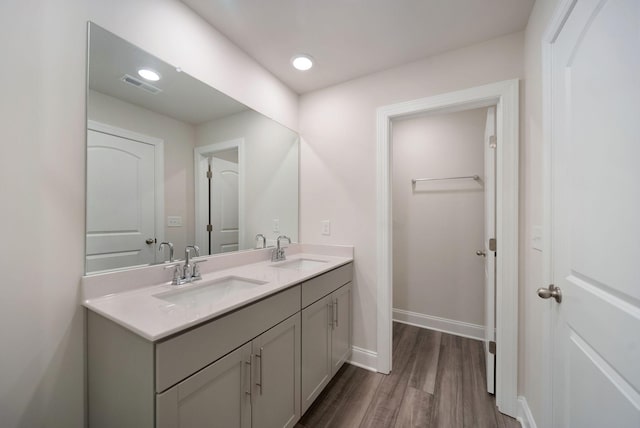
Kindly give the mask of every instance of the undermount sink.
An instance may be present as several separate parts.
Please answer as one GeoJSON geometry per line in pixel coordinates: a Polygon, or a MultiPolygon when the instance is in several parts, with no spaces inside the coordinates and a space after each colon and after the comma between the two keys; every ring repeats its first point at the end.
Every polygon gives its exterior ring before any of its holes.
{"type": "Polygon", "coordinates": [[[272,266],[277,268],[297,270],[305,270],[314,269],[322,266],[328,262],[324,260],[320,260],[301,258],[302,259],[297,259],[283,262],[272,266]]]}
{"type": "Polygon", "coordinates": [[[234,276],[229,276],[199,284],[196,283],[177,290],[173,290],[153,295],[153,297],[175,304],[182,305],[227,298],[237,292],[241,292],[247,290],[266,284],[268,282],[234,276]]]}

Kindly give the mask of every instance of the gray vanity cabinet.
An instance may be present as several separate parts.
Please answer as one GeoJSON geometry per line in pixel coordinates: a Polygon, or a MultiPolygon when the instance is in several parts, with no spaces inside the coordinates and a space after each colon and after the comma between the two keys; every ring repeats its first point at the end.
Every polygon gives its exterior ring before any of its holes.
{"type": "Polygon", "coordinates": [[[154,342],[148,340],[92,311],[87,312],[88,392],[89,425],[93,428],[183,428],[206,427],[241,428],[292,428],[349,356],[351,351],[352,262],[212,320],[154,342]]]}
{"type": "Polygon", "coordinates": [[[161,394],[157,394],[156,405],[156,428],[169,428],[206,427],[216,426],[228,428],[251,428],[251,396],[247,394],[251,386],[250,371],[251,343],[248,343],[161,394]]]}
{"type": "Polygon", "coordinates": [[[331,333],[332,339],[331,353],[332,377],[351,356],[352,344],[352,323],[351,319],[352,297],[352,284],[348,283],[331,294],[333,301],[333,312],[335,316],[331,333]]]}
{"type": "Polygon", "coordinates": [[[92,311],[88,311],[88,380],[89,424],[92,428],[215,427],[233,427],[246,428],[267,426],[257,422],[267,413],[266,407],[278,417],[268,428],[288,427],[300,417],[300,350],[300,316],[301,286],[297,285],[216,319],[157,342],[151,342],[92,311]],[[265,383],[261,395],[254,382],[261,373],[265,383]],[[255,355],[261,355],[263,372],[257,371],[261,359],[255,355]]]}
{"type": "Polygon", "coordinates": [[[252,428],[290,428],[294,426],[301,416],[300,400],[300,353],[301,329],[300,314],[297,313],[253,340],[252,345],[253,358],[252,379],[252,394],[251,398],[252,410],[252,428]]]}
{"type": "Polygon", "coordinates": [[[331,379],[331,332],[331,324],[333,319],[332,302],[331,295],[326,297],[314,303],[301,311],[302,319],[302,412],[304,413],[322,391],[331,379]]]}
{"type": "Polygon", "coordinates": [[[156,408],[157,412],[156,427],[161,428],[186,428],[205,427],[242,428],[293,427],[300,417],[300,315],[296,314],[202,370],[157,396],[156,408]]]}
{"type": "Polygon", "coordinates": [[[306,411],[346,360],[350,357],[352,340],[351,332],[352,274],[352,264],[348,264],[302,284],[302,298],[303,302],[302,323],[302,414],[306,411]],[[321,297],[312,303],[317,297],[321,297]]]}

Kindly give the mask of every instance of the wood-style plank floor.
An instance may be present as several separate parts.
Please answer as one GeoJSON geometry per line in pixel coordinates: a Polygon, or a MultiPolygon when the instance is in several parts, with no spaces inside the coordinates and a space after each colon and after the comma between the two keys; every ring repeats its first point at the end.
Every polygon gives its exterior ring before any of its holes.
{"type": "Polygon", "coordinates": [[[393,369],[390,375],[383,375],[345,364],[297,424],[295,428],[355,428],[410,428],[418,427],[441,428],[504,428],[521,427],[516,420],[500,413],[496,408],[494,397],[486,392],[485,360],[482,342],[398,323],[393,324],[393,369]]]}

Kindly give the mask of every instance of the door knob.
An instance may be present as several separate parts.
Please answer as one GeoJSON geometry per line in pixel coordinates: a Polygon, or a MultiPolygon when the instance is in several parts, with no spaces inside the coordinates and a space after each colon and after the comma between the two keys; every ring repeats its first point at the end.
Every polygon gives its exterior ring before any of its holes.
{"type": "Polygon", "coordinates": [[[477,256],[481,256],[486,257],[486,252],[482,250],[477,250],[476,253],[477,256]]]}
{"type": "Polygon", "coordinates": [[[537,292],[538,296],[544,299],[548,299],[552,297],[557,301],[555,302],[561,303],[562,299],[562,293],[559,287],[554,286],[556,285],[551,284],[548,288],[543,288],[545,287],[538,288],[537,292]]]}
{"type": "Polygon", "coordinates": [[[156,242],[155,238],[149,238],[145,240],[146,244],[152,244],[156,242]]]}

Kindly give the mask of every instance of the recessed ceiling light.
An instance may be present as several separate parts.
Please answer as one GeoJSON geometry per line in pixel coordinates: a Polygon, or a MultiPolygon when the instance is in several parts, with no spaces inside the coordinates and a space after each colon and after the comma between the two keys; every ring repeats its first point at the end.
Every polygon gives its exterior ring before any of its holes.
{"type": "Polygon", "coordinates": [[[297,69],[303,71],[309,70],[313,65],[313,59],[311,56],[307,55],[297,55],[293,57],[291,61],[293,66],[297,69]]]}
{"type": "Polygon", "coordinates": [[[144,69],[144,68],[138,70],[138,74],[143,78],[149,81],[156,81],[160,80],[161,77],[159,73],[150,69],[144,69]]]}

